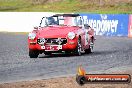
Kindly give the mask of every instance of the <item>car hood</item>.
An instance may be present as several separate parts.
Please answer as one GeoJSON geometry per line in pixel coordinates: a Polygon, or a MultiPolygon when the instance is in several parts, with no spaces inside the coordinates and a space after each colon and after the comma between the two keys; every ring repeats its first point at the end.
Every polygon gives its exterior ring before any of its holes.
{"type": "Polygon", "coordinates": [[[71,27],[65,26],[49,26],[51,27],[40,28],[40,30],[38,32],[38,37],[43,38],[56,38],[60,37],[61,38],[65,38],[66,37],[68,33],[72,31],[72,32],[76,32],[74,31],[78,29],[78,27],[73,27],[69,26],[71,27]]]}

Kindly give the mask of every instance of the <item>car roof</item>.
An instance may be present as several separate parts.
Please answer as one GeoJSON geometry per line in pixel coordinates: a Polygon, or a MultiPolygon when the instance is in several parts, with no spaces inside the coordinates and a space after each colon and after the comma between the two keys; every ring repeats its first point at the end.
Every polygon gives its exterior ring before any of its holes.
{"type": "Polygon", "coordinates": [[[62,16],[65,17],[76,17],[81,15],[78,14],[56,14],[51,17],[54,17],[62,16]]]}

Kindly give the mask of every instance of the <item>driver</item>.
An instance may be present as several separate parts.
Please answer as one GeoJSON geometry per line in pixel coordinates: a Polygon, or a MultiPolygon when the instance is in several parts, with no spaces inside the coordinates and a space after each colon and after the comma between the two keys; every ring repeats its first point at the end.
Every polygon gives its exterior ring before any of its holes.
{"type": "Polygon", "coordinates": [[[48,17],[47,20],[48,21],[47,24],[50,25],[56,25],[58,23],[56,23],[54,18],[52,17],[48,17]]]}

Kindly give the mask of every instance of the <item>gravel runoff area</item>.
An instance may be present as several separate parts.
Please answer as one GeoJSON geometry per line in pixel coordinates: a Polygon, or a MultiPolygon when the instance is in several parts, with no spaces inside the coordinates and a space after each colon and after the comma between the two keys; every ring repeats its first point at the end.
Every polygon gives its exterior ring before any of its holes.
{"type": "MultiPolygon", "coordinates": [[[[75,88],[80,87],[75,81],[75,77],[76,71],[78,66],[81,65],[85,68],[88,73],[105,73],[116,72],[120,73],[124,72],[127,73],[131,72],[132,64],[132,40],[131,38],[123,37],[110,37],[96,36],[96,40],[94,49],[94,53],[89,54],[85,54],[81,56],[65,55],[60,55],[62,54],[50,56],[39,55],[39,58],[33,59],[29,58],[28,54],[27,39],[27,34],[13,33],[0,33],[0,84],[0,88],[29,88],[37,88],[41,87],[50,88],[67,88],[69,85],[69,88],[75,88]],[[41,80],[38,81],[31,81],[31,80],[41,80]],[[56,78],[58,77],[63,77],[61,78],[56,78]],[[51,79],[51,78],[55,78],[56,79],[51,79]],[[43,80],[39,79],[45,79],[43,80]],[[24,82],[19,82],[22,81],[24,82]]],[[[105,86],[101,87],[103,84],[97,84],[99,85],[94,84],[90,84],[91,86],[92,87],[88,87],[89,85],[87,84],[81,87],[88,88],[94,88],[98,86],[103,88],[119,88],[114,86],[118,85],[119,84],[111,85],[109,84],[105,86]]],[[[120,84],[120,88],[132,88],[131,84],[120,84]]]]}

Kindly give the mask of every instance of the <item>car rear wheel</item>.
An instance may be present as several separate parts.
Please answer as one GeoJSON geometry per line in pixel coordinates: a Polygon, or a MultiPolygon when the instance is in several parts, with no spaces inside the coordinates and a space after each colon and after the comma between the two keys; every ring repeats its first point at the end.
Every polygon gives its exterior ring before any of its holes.
{"type": "Polygon", "coordinates": [[[85,50],[85,54],[86,52],[88,54],[93,52],[93,44],[92,42],[89,46],[89,48],[85,50]]]}
{"type": "Polygon", "coordinates": [[[78,54],[80,56],[81,55],[82,47],[81,43],[81,39],[79,37],[78,42],[75,52],[77,56],[78,54]]]}
{"type": "Polygon", "coordinates": [[[91,53],[91,49],[89,45],[89,48],[85,50],[86,55],[87,54],[91,53]]]}
{"type": "Polygon", "coordinates": [[[35,50],[29,50],[29,54],[30,58],[37,58],[39,54],[39,52],[35,50]]]}

